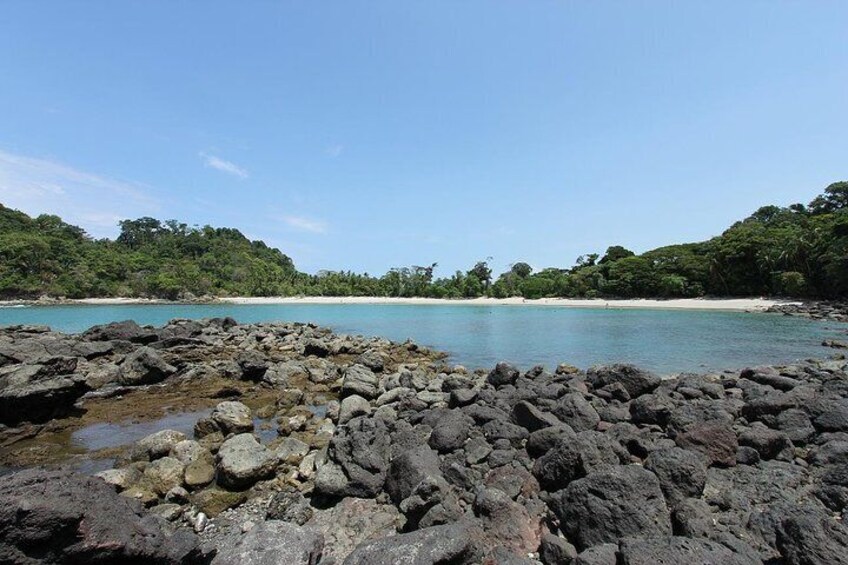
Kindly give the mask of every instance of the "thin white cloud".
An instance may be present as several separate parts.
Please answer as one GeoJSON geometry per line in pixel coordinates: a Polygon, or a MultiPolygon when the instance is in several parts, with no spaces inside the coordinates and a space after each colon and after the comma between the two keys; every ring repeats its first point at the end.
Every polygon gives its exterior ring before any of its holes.
{"type": "Polygon", "coordinates": [[[324,234],[327,230],[327,226],[325,222],[304,217],[294,216],[283,216],[283,221],[290,227],[297,230],[302,231],[319,234],[324,234]]]}
{"type": "Polygon", "coordinates": [[[222,159],[218,157],[201,152],[199,155],[204,161],[205,166],[223,172],[236,176],[243,179],[248,178],[249,174],[246,170],[232,162],[222,159]]]}
{"type": "Polygon", "coordinates": [[[325,153],[332,158],[336,158],[336,157],[340,156],[344,149],[344,145],[340,144],[329,145],[325,150],[325,153]]]}
{"type": "Polygon", "coordinates": [[[122,219],[153,215],[159,210],[158,202],[148,194],[147,188],[143,184],[120,180],[80,170],[53,160],[17,155],[0,150],[0,203],[8,207],[21,210],[33,216],[45,213],[58,215],[68,222],[82,227],[94,237],[114,237],[119,231],[116,223],[122,219]]]}

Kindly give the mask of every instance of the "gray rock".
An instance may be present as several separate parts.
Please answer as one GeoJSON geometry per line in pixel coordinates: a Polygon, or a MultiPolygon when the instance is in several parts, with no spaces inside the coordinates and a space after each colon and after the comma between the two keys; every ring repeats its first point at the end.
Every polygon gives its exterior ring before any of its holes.
{"type": "Polygon", "coordinates": [[[131,458],[135,461],[151,461],[168,455],[176,445],[186,440],[186,436],[181,432],[174,430],[162,430],[144,437],[137,441],[134,445],[131,451],[131,458]]]}
{"type": "Polygon", "coordinates": [[[462,523],[427,528],[410,533],[392,536],[364,543],[356,548],[344,561],[344,565],[396,565],[401,563],[411,565],[429,565],[442,564],[462,565],[474,562],[475,550],[471,527],[462,523]]]}
{"type": "Polygon", "coordinates": [[[573,430],[577,432],[596,429],[600,419],[599,415],[593,406],[584,398],[582,394],[576,392],[567,394],[558,401],[553,411],[554,415],[562,422],[570,426],[573,430]]]}
{"type": "Polygon", "coordinates": [[[699,498],[703,493],[707,477],[707,470],[700,456],[693,452],[676,447],[658,450],[651,453],[644,463],[644,467],[655,474],[659,479],[663,492],[669,502],[675,502],[687,497],[699,498]]]}
{"type": "Polygon", "coordinates": [[[159,496],[165,496],[172,488],[182,486],[184,473],[185,469],[185,465],[177,459],[172,457],[167,456],[156,460],[146,466],[143,475],[145,483],[159,496]]]}
{"type": "Polygon", "coordinates": [[[410,496],[418,485],[428,477],[441,477],[440,461],[436,452],[428,446],[422,446],[406,451],[392,460],[386,477],[385,488],[392,500],[397,504],[410,496]]]}
{"type": "Polygon", "coordinates": [[[161,381],[176,372],[176,368],[166,363],[156,350],[146,346],[138,349],[128,355],[120,364],[120,374],[117,381],[122,385],[135,386],[156,383],[161,381]]]}
{"type": "Polygon", "coordinates": [[[364,398],[355,394],[345,397],[340,404],[338,423],[344,424],[355,417],[371,414],[371,407],[369,402],[364,398]]]}
{"type": "Polygon", "coordinates": [[[729,565],[762,565],[762,560],[754,559],[734,552],[722,544],[707,540],[674,536],[657,538],[630,538],[622,540],[619,546],[619,562],[623,565],[652,565],[660,563],[714,564],[729,565]]]}
{"type": "Polygon", "coordinates": [[[272,475],[276,466],[277,459],[273,453],[264,446],[260,444],[252,434],[245,433],[234,436],[223,443],[218,452],[218,470],[219,482],[227,487],[243,488],[251,485],[257,481],[268,478],[272,475]]]}
{"type": "Polygon", "coordinates": [[[298,464],[309,452],[309,445],[293,437],[285,437],[280,443],[275,450],[277,456],[280,461],[292,464],[298,464]]]}
{"type": "Polygon", "coordinates": [[[563,424],[552,414],[542,410],[526,401],[520,401],[514,405],[512,413],[512,421],[531,432],[550,427],[558,426],[563,424]]]}
{"type": "Polygon", "coordinates": [[[338,428],[328,447],[327,462],[318,468],[315,487],[319,494],[336,497],[344,496],[373,497],[380,493],[386,476],[391,450],[391,440],[384,421],[359,417],[338,428]]]}
{"type": "Polygon", "coordinates": [[[661,379],[657,375],[626,364],[616,364],[595,366],[588,369],[585,378],[592,384],[593,388],[598,389],[616,383],[622,384],[629,394],[630,398],[634,399],[644,394],[650,393],[660,385],[661,379]]]}
{"type": "Polygon", "coordinates": [[[314,513],[312,508],[302,493],[293,487],[285,487],[282,491],[275,493],[269,502],[268,508],[266,512],[266,519],[271,520],[279,520],[287,522],[291,522],[301,526],[310,520],[314,513]]]}
{"type": "Polygon", "coordinates": [[[243,403],[236,401],[225,401],[218,404],[213,410],[210,417],[217,425],[217,427],[225,436],[231,434],[240,434],[253,431],[254,425],[250,409],[243,403]]]}
{"type": "Polygon", "coordinates": [[[370,369],[362,365],[355,364],[345,369],[341,391],[341,397],[353,395],[358,395],[368,400],[375,399],[378,393],[379,379],[370,369]]]}
{"type": "Polygon", "coordinates": [[[458,410],[443,410],[436,412],[439,416],[432,425],[432,431],[428,442],[430,446],[441,453],[445,453],[462,448],[468,438],[472,426],[474,422],[470,417],[458,410]]]}
{"type": "Polygon", "coordinates": [[[154,331],[140,326],[134,321],[130,320],[115,322],[104,325],[97,325],[84,332],[81,337],[86,340],[93,341],[112,341],[114,340],[127,341],[134,343],[147,344],[155,341],[159,338],[154,331]]]}
{"type": "Polygon", "coordinates": [[[510,364],[505,362],[502,362],[497,364],[495,368],[489,374],[487,378],[488,383],[496,387],[513,384],[515,383],[520,374],[517,368],[510,364]]]}
{"type": "Polygon", "coordinates": [[[498,545],[507,549],[515,555],[525,555],[536,552],[541,541],[542,527],[539,517],[532,518],[525,507],[514,501],[504,492],[495,488],[483,488],[478,491],[474,501],[473,508],[475,514],[480,520],[485,534],[484,540],[488,546],[498,545]]]}
{"type": "Polygon", "coordinates": [[[603,468],[573,482],[565,489],[555,494],[551,502],[553,511],[560,519],[561,528],[579,550],[603,543],[613,543],[624,537],[633,536],[658,537],[671,535],[670,513],[667,507],[656,475],[637,465],[629,465],[603,468]]]}
{"type": "Polygon", "coordinates": [[[526,448],[531,457],[538,458],[546,453],[562,440],[572,438],[576,435],[573,429],[569,425],[562,424],[557,426],[543,429],[532,432],[528,438],[526,448]]]}
{"type": "Polygon", "coordinates": [[[65,415],[72,409],[74,402],[89,389],[84,377],[80,375],[49,376],[43,372],[44,365],[13,365],[0,368],[0,424],[15,425],[23,421],[37,423],[65,415]]]}
{"type": "Polygon", "coordinates": [[[584,550],[573,560],[572,565],[618,565],[618,544],[606,543],[594,546],[584,550]]]}
{"type": "Polygon", "coordinates": [[[544,455],[536,460],[533,469],[533,473],[542,488],[551,492],[563,489],[572,481],[585,476],[594,469],[607,465],[616,465],[627,460],[628,455],[622,447],[603,433],[591,431],[585,431],[563,440],[558,443],[544,455]]]}
{"type": "Polygon", "coordinates": [[[321,558],[324,542],[320,533],[285,522],[274,520],[268,520],[252,528],[232,545],[223,546],[212,561],[212,565],[275,565],[283,563],[289,565],[316,565],[321,558]]]}

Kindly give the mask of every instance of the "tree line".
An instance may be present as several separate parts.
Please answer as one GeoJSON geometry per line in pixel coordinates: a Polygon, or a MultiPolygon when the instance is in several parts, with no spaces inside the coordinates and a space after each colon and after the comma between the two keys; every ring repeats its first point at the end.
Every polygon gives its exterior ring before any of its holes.
{"type": "Polygon", "coordinates": [[[251,241],[235,228],[191,227],[174,220],[162,221],[149,217],[120,221],[120,235],[114,240],[91,238],[81,229],[52,214],[33,217],[0,205],[0,298],[33,298],[44,295],[73,298],[126,296],[175,299],[206,296],[373,296],[454,298],[497,297],[605,297],[612,298],[783,295],[787,296],[835,298],[848,296],[848,182],[836,182],[808,204],[794,204],[788,207],[765,206],[708,241],[665,246],[639,255],[619,245],[609,247],[604,254],[583,254],[570,268],[551,267],[537,271],[521,260],[495,278],[488,258],[477,262],[470,269],[436,278],[437,263],[395,268],[380,276],[343,271],[321,271],[313,275],[297,271],[290,257],[260,241],[251,241]]]}

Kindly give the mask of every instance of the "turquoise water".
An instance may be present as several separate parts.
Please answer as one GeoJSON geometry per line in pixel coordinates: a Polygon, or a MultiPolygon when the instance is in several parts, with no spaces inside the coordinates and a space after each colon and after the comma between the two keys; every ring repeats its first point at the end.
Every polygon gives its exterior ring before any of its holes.
{"type": "Polygon", "coordinates": [[[23,308],[0,308],[0,325],[27,323],[46,324],[60,331],[79,332],[95,324],[134,318],[140,324],[160,325],[176,317],[193,318],[231,316],[241,322],[282,321],[316,322],[340,332],[384,336],[394,340],[409,339],[448,352],[452,362],[472,367],[490,367],[502,359],[526,368],[539,363],[551,367],[563,361],[584,368],[602,362],[630,362],[662,373],[731,369],[758,364],[782,363],[809,357],[825,357],[833,351],[820,345],[823,338],[845,336],[845,327],[781,315],[702,311],[574,309],[531,306],[423,305],[376,305],[360,304],[338,305],[224,305],[35,306],[23,308]]]}

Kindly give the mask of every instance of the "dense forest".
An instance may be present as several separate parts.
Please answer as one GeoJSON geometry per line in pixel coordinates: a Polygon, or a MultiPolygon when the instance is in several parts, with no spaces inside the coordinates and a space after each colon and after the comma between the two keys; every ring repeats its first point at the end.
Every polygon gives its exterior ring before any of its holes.
{"type": "Polygon", "coordinates": [[[271,296],[276,295],[478,297],[668,297],[777,295],[833,298],[848,296],[848,182],[833,183],[808,205],[765,206],[709,241],[666,246],[638,255],[621,246],[612,246],[603,254],[582,255],[571,268],[550,267],[536,272],[525,262],[515,262],[508,271],[495,277],[487,261],[479,261],[467,271],[458,271],[450,277],[434,278],[437,263],[392,269],[381,277],[349,272],[322,271],[314,276],[297,271],[290,257],[260,241],[251,241],[235,228],[191,227],[173,220],[163,222],[152,218],[121,221],[117,240],[92,239],[83,230],[49,214],[33,218],[0,205],[0,298],[69,297],[156,297],[172,299],[208,296],[271,296]]]}

